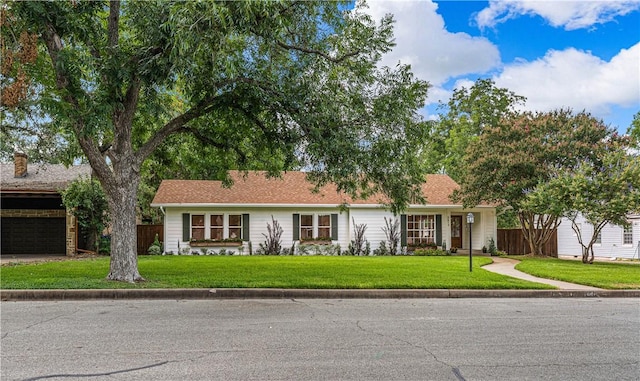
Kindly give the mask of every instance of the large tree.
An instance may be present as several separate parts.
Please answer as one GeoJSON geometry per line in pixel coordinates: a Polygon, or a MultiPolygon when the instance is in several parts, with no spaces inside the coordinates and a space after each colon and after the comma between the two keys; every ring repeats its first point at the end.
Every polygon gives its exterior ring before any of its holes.
{"type": "Polygon", "coordinates": [[[272,174],[277,174],[285,163],[297,160],[312,173],[311,179],[317,183],[335,182],[339,189],[356,196],[378,192],[388,195],[394,202],[391,206],[396,211],[418,194],[423,175],[419,169],[411,134],[416,131],[417,111],[423,105],[428,85],[415,79],[407,66],[378,68],[379,58],[392,47],[392,20],[390,15],[375,23],[362,9],[362,3],[349,10],[349,2],[303,1],[222,2],[206,1],[170,1],[138,2],[69,1],[63,2],[18,2],[8,4],[9,13],[44,46],[38,51],[47,57],[51,78],[40,81],[40,96],[56,102],[45,102],[56,125],[73,134],[103,187],[108,200],[112,224],[111,261],[108,279],[127,281],[143,280],[137,268],[135,222],[136,198],[143,162],[175,133],[193,136],[199,143],[216,148],[241,169],[246,169],[249,156],[261,159],[272,174]]]}
{"type": "Polygon", "coordinates": [[[580,162],[577,167],[566,171],[547,183],[540,184],[535,190],[528,195],[524,204],[527,208],[549,214],[565,216],[570,222],[582,249],[582,263],[592,263],[594,259],[593,247],[600,233],[607,223],[623,226],[628,224],[628,214],[640,213],[640,159],[628,151],[629,145],[628,137],[621,138],[614,135],[604,141],[598,149],[594,150],[597,154],[593,159],[580,162]],[[586,235],[581,223],[582,219],[592,225],[591,235],[586,235]]]}
{"type": "Polygon", "coordinates": [[[576,168],[584,161],[596,161],[597,151],[610,134],[610,130],[600,121],[583,112],[576,114],[567,109],[543,113],[527,113],[513,114],[501,120],[492,127],[485,127],[484,131],[475,141],[471,142],[465,154],[466,166],[460,181],[460,191],[455,195],[467,207],[472,207],[482,202],[494,203],[499,206],[509,208],[517,212],[521,228],[533,254],[544,255],[543,248],[554,230],[558,226],[560,214],[547,209],[539,210],[531,207],[526,203],[528,195],[538,187],[576,168]]]}

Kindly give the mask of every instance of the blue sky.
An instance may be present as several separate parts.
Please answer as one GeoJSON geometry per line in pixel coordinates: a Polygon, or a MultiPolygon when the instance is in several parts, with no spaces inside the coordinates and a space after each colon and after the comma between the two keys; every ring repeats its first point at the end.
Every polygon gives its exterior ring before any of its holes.
{"type": "Polygon", "coordinates": [[[370,0],[368,12],[378,19],[388,12],[394,14],[396,47],[382,59],[384,65],[394,66],[399,62],[411,64],[412,70],[418,77],[431,83],[427,107],[423,112],[426,118],[435,118],[438,101],[447,102],[454,88],[462,86],[470,87],[477,78],[492,78],[497,84],[527,98],[526,110],[543,111],[568,107],[576,111],[586,110],[621,132],[625,132],[636,112],[640,111],[640,0],[626,1],[566,1],[562,0],[512,1],[452,1],[370,0]]]}

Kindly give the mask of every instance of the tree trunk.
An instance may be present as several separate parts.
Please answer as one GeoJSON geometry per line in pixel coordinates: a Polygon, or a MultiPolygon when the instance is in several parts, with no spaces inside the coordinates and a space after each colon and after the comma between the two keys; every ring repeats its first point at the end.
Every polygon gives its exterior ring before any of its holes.
{"type": "Polygon", "coordinates": [[[592,264],[594,260],[594,255],[593,244],[591,243],[587,246],[582,245],[582,263],[587,264],[592,264]]]}
{"type": "Polygon", "coordinates": [[[132,282],[145,281],[138,272],[137,251],[136,212],[137,190],[140,179],[139,174],[129,169],[128,174],[122,174],[118,177],[118,185],[105,190],[109,203],[112,229],[111,234],[111,250],[110,271],[107,277],[110,280],[132,282]]]}
{"type": "Polygon", "coordinates": [[[551,236],[553,232],[557,227],[558,223],[558,217],[550,216],[537,215],[533,213],[520,211],[518,214],[524,236],[528,243],[532,255],[537,256],[547,256],[544,252],[544,246],[551,236]]]}

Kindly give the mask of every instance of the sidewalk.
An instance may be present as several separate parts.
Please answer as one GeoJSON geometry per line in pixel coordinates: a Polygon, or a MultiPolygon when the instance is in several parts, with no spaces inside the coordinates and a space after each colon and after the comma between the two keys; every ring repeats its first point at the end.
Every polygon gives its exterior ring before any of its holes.
{"type": "Polygon", "coordinates": [[[481,267],[485,270],[504,275],[528,281],[546,284],[554,286],[561,290],[584,291],[598,291],[603,289],[593,287],[543,278],[536,277],[517,270],[514,268],[520,261],[512,259],[497,257],[493,257],[494,263],[481,267]]]}

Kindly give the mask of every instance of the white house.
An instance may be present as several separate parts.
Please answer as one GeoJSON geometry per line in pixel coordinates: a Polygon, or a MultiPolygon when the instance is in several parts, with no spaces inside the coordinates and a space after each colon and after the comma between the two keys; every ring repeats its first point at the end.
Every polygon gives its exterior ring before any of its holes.
{"type": "Polygon", "coordinates": [[[247,254],[250,241],[254,251],[265,239],[263,234],[267,234],[267,224],[272,224],[272,217],[283,227],[282,242],[283,247],[297,246],[317,237],[330,237],[333,244],[339,244],[345,251],[353,237],[353,224],[367,224],[365,239],[370,242],[372,250],[376,249],[381,241],[387,240],[384,231],[385,219],[398,218],[401,224],[401,245],[434,243],[439,246],[453,247],[469,250],[469,230],[466,220],[467,213],[474,213],[471,242],[474,250],[479,250],[497,236],[496,212],[494,206],[482,205],[472,209],[465,209],[459,204],[452,203],[448,197],[459,185],[446,175],[428,175],[422,189],[428,204],[422,205],[410,205],[404,214],[397,217],[380,205],[380,199],[353,200],[344,194],[338,193],[334,185],[323,186],[318,192],[313,192],[313,185],[307,181],[305,172],[284,172],[281,178],[267,178],[264,172],[249,172],[246,178],[242,172],[232,172],[233,186],[229,188],[223,186],[221,181],[187,180],[163,180],[151,205],[162,209],[164,216],[165,252],[196,251],[204,247],[216,250],[229,245],[229,241],[236,239],[235,247],[229,249],[247,254]]]}
{"type": "MultiPolygon", "coordinates": [[[[638,259],[640,251],[639,247],[640,243],[640,215],[629,216],[630,225],[625,228],[624,227],[610,224],[605,225],[598,237],[594,247],[594,256],[598,257],[638,259]]],[[[581,255],[582,251],[575,232],[572,228],[572,224],[570,220],[563,218],[559,227],[557,235],[559,255],[581,255]]],[[[592,236],[594,227],[579,216],[577,221],[579,228],[582,233],[583,241],[588,241],[592,236]]]]}

